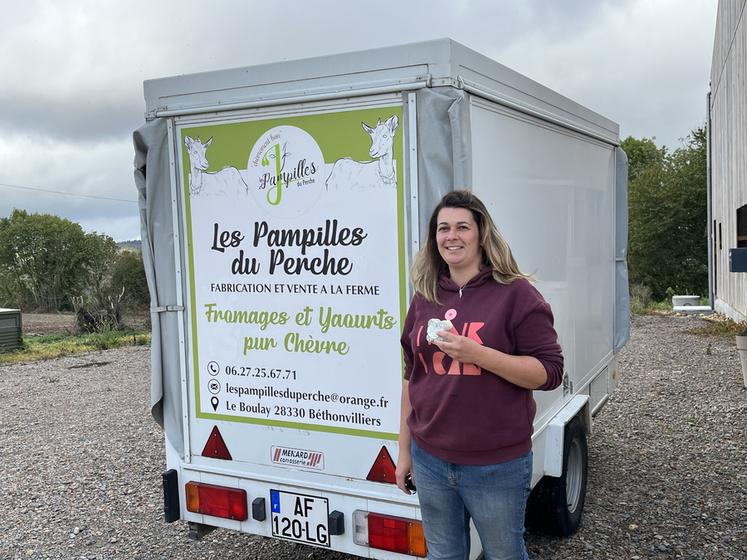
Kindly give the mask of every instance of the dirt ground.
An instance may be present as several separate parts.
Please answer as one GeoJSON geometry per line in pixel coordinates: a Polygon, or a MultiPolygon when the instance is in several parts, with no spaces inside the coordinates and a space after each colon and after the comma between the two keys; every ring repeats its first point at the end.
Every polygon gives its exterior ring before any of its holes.
{"type": "Polygon", "coordinates": [[[24,335],[50,334],[53,333],[76,333],[75,315],[72,313],[22,313],[22,330],[24,335]]]}
{"type": "MultiPolygon", "coordinates": [[[[60,333],[75,334],[77,331],[76,322],[74,313],[69,312],[67,313],[22,313],[22,330],[24,336],[45,334],[60,333]]],[[[147,312],[127,313],[124,318],[125,325],[137,329],[146,329],[147,316],[147,312]]]]}

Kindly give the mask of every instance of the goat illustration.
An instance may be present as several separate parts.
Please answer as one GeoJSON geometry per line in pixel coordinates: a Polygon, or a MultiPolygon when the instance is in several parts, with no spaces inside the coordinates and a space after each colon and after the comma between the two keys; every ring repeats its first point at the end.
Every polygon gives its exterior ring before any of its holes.
{"type": "Polygon", "coordinates": [[[396,173],[392,153],[394,136],[399,124],[397,115],[392,115],[383,124],[379,118],[376,128],[372,128],[365,123],[361,123],[363,128],[371,138],[371,146],[369,150],[369,156],[376,159],[366,162],[355,161],[350,158],[341,158],[336,161],[330,174],[326,181],[326,189],[351,189],[382,188],[386,186],[396,187],[396,173]]]}
{"type": "Polygon", "coordinates": [[[191,195],[247,195],[248,187],[238,170],[234,167],[226,167],[216,172],[206,172],[208,165],[206,154],[208,148],[212,143],[213,137],[203,144],[199,138],[195,139],[187,136],[185,142],[189,155],[190,165],[189,186],[191,195]]]}

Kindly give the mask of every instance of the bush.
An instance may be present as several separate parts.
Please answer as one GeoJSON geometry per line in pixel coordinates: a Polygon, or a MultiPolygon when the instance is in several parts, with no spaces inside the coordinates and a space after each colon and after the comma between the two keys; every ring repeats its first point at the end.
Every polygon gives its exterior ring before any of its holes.
{"type": "Polygon", "coordinates": [[[631,311],[635,314],[643,314],[651,302],[652,291],[648,286],[641,284],[631,284],[630,289],[630,303],[631,311]]]}
{"type": "Polygon", "coordinates": [[[122,308],[121,303],[123,291],[118,294],[114,293],[100,293],[93,295],[74,297],[73,302],[76,315],[76,323],[80,333],[100,333],[118,330],[122,328],[122,308]]]}

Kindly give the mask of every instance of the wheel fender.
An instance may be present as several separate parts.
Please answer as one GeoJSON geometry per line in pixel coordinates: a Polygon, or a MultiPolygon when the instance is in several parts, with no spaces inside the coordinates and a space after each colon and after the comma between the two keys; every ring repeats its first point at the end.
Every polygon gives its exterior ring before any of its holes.
{"type": "MultiPolygon", "coordinates": [[[[587,404],[589,399],[589,395],[576,395],[568,401],[565,405],[552,419],[546,426],[544,436],[545,443],[544,456],[544,474],[547,476],[559,477],[562,475],[565,426],[584,409],[586,417],[590,414],[587,404]]],[[[584,417],[582,419],[588,431],[590,424],[590,418],[584,417]]]]}

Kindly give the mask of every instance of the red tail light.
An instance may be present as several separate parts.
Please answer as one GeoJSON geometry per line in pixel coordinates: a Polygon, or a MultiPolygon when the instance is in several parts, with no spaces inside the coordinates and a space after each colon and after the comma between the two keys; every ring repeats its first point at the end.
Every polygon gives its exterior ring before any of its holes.
{"type": "Polygon", "coordinates": [[[372,481],[396,484],[395,464],[385,445],[382,447],[375,460],[367,476],[367,480],[372,481]]]}
{"type": "Polygon", "coordinates": [[[367,517],[368,529],[368,547],[421,557],[426,557],[427,552],[422,525],[420,521],[373,513],[368,513],[367,517]]]}
{"type": "Polygon", "coordinates": [[[247,496],[245,489],[231,488],[216,485],[194,482],[187,482],[186,487],[186,494],[187,510],[191,512],[240,521],[246,520],[248,516],[247,496]]]}

